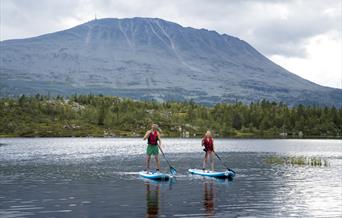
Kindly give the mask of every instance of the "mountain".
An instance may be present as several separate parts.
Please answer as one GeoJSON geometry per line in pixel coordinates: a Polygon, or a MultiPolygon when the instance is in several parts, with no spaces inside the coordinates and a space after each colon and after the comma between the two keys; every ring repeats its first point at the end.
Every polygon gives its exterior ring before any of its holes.
{"type": "Polygon", "coordinates": [[[91,21],[66,30],[25,39],[6,40],[0,42],[0,96],[16,96],[22,94],[32,95],[38,93],[54,95],[64,95],[92,93],[96,94],[115,95],[140,99],[173,100],[187,100],[192,99],[197,102],[205,104],[212,104],[220,102],[233,102],[237,100],[244,102],[251,102],[265,99],[284,102],[290,105],[302,104],[311,105],[329,105],[342,106],[342,90],[325,87],[316,84],[297,76],[269,60],[246,42],[235,37],[203,29],[196,29],[189,27],[183,27],[178,24],[155,18],[142,18],[116,19],[108,18],[91,21]]]}

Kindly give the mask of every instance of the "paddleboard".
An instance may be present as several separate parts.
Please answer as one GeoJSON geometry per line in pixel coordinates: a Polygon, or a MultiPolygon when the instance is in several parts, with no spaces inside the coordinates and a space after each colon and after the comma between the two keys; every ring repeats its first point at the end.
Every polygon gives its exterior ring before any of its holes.
{"type": "Polygon", "coordinates": [[[189,173],[198,175],[211,177],[220,178],[233,178],[235,175],[235,173],[231,171],[228,170],[223,172],[214,171],[210,171],[206,170],[204,171],[200,169],[188,169],[189,173]]]}
{"type": "Polygon", "coordinates": [[[153,180],[161,180],[165,181],[170,179],[171,178],[173,177],[171,175],[159,172],[154,172],[140,171],[139,174],[141,177],[153,180]]]}

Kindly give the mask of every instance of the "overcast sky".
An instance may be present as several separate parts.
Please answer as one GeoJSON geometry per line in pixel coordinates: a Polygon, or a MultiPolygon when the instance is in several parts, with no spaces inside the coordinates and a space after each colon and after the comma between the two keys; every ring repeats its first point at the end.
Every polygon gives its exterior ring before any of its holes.
{"type": "Polygon", "coordinates": [[[96,12],[97,18],[113,17],[117,18],[136,17],[157,17],[178,23],[184,26],[214,30],[220,33],[226,33],[243,39],[269,58],[292,72],[321,85],[342,88],[342,47],[341,43],[342,15],[342,0],[0,0],[0,40],[31,37],[72,27],[93,19],[96,12]]]}

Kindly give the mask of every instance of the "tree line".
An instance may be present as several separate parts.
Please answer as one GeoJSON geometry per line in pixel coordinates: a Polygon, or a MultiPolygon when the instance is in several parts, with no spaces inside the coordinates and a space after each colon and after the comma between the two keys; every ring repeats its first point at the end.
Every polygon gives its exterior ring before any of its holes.
{"type": "Polygon", "coordinates": [[[198,104],[192,101],[184,102],[159,102],[151,100],[141,101],[112,96],[94,95],[73,95],[68,98],[43,96],[38,94],[34,96],[23,96],[16,98],[0,98],[0,136],[4,137],[9,136],[92,136],[142,136],[151,123],[158,123],[163,135],[173,137],[199,137],[208,129],[212,130],[217,137],[306,137],[341,138],[342,132],[342,108],[298,105],[294,107],[289,107],[282,103],[268,101],[264,100],[249,104],[245,104],[238,102],[231,104],[221,103],[211,107],[198,104]]]}

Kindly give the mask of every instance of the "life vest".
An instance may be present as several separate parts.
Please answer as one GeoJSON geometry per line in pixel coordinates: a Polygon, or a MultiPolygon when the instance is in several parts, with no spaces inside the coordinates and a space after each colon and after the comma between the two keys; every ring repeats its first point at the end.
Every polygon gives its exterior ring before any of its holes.
{"type": "Polygon", "coordinates": [[[157,141],[159,140],[158,137],[158,132],[156,131],[152,132],[149,134],[148,140],[148,144],[153,145],[157,145],[157,141]]]}
{"type": "Polygon", "coordinates": [[[213,151],[213,141],[212,137],[206,138],[208,137],[204,137],[202,141],[202,143],[208,152],[209,151],[213,151]]]}

